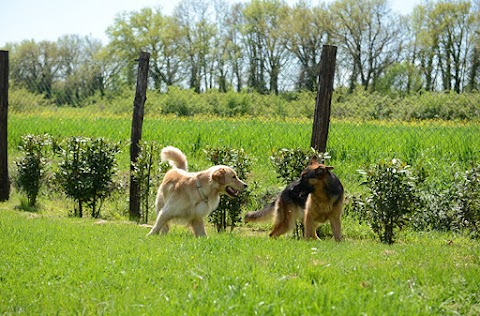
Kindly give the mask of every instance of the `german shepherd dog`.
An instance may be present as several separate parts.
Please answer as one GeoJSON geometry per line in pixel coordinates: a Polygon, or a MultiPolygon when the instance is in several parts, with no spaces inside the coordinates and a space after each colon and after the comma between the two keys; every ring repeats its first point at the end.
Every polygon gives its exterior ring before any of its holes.
{"type": "MultiPolygon", "coordinates": [[[[266,206],[262,210],[247,213],[244,219],[245,223],[265,221],[275,215],[275,222],[274,227],[279,226],[283,221],[287,221],[294,226],[287,228],[293,229],[295,225],[295,219],[301,216],[305,207],[308,196],[315,189],[309,183],[307,176],[303,176],[291,183],[277,196],[275,200],[266,206]],[[285,215],[293,218],[292,222],[283,218],[285,215]]],[[[274,231],[269,236],[273,236],[274,231]]]]}
{"type": "Polygon", "coordinates": [[[273,227],[270,237],[276,237],[286,233],[294,228],[297,219],[303,219],[304,227],[304,237],[318,239],[316,231],[319,225],[327,220],[330,221],[332,232],[336,241],[341,241],[342,237],[341,230],[341,215],[344,197],[344,190],[340,181],[331,171],[333,167],[320,164],[317,157],[313,157],[310,161],[309,165],[302,171],[300,179],[293,182],[280,194],[277,196],[276,200],[261,210],[247,213],[245,217],[245,222],[257,222],[268,218],[272,215],[274,216],[273,227]]]}

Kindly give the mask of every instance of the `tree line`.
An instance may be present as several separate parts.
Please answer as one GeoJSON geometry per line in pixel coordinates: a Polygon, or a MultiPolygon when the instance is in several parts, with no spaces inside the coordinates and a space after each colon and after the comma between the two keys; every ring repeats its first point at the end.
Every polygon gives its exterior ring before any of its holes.
{"type": "Polygon", "coordinates": [[[389,93],[394,91],[403,95],[420,91],[454,91],[458,93],[480,90],[480,0],[451,0],[427,1],[415,7],[410,15],[405,16],[393,12],[387,0],[341,0],[315,5],[302,1],[292,6],[280,0],[253,0],[249,2],[230,4],[222,0],[199,0],[194,2],[182,0],[170,15],[163,14],[161,8],[147,8],[118,14],[106,31],[109,39],[108,45],[89,36],[65,35],[55,42],[27,40],[6,44],[11,56],[10,77],[15,87],[22,86],[33,92],[44,94],[46,98],[55,97],[65,103],[72,104],[94,94],[114,93],[136,81],[136,59],[142,50],[151,53],[149,79],[152,90],[165,91],[173,85],[201,92],[214,88],[222,92],[249,90],[267,94],[298,90],[315,91],[322,46],[326,44],[338,46],[336,85],[352,91],[360,87],[366,90],[389,93]]]}

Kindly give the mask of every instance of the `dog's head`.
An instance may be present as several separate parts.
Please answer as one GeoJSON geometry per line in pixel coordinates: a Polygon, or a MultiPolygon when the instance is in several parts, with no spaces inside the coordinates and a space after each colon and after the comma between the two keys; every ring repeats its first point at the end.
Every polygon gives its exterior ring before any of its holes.
{"type": "Polygon", "coordinates": [[[309,165],[302,171],[301,177],[302,181],[307,182],[312,185],[314,185],[320,181],[322,181],[330,177],[330,170],[334,169],[334,167],[325,165],[318,162],[318,158],[315,156],[310,159],[309,165]]]}
{"type": "Polygon", "coordinates": [[[237,197],[247,186],[247,184],[239,179],[235,171],[231,167],[225,166],[219,166],[214,170],[213,170],[211,175],[211,179],[216,182],[220,185],[220,192],[226,194],[230,197],[237,197]]]}

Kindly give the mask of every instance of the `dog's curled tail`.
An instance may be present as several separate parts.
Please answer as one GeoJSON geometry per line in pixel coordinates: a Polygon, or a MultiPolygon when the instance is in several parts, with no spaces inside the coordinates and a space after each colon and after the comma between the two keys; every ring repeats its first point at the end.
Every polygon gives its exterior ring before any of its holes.
{"type": "Polygon", "coordinates": [[[163,162],[168,161],[171,166],[178,169],[187,170],[188,166],[187,160],[185,154],[179,149],[175,147],[171,146],[166,146],[168,147],[163,148],[161,152],[161,161],[163,162]]]}
{"type": "Polygon", "coordinates": [[[246,214],[244,219],[245,223],[254,222],[259,222],[268,220],[272,218],[273,216],[276,201],[274,201],[267,205],[263,208],[262,209],[257,211],[249,212],[246,214]]]}

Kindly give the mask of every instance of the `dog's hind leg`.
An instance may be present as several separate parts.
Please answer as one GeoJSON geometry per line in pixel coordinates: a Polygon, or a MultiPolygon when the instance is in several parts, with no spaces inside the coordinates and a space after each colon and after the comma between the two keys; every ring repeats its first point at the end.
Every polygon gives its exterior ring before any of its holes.
{"type": "Polygon", "coordinates": [[[201,219],[196,219],[191,222],[191,227],[196,237],[201,237],[206,236],[205,228],[204,227],[204,223],[203,219],[199,218],[201,219]]]}
{"type": "Polygon", "coordinates": [[[277,237],[281,235],[286,233],[294,228],[296,220],[297,215],[295,212],[295,208],[292,208],[291,205],[286,204],[279,201],[276,206],[274,217],[273,229],[269,236],[272,237],[277,237]]]}

